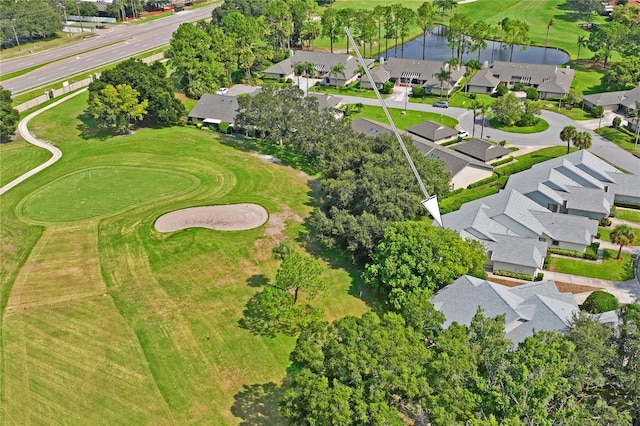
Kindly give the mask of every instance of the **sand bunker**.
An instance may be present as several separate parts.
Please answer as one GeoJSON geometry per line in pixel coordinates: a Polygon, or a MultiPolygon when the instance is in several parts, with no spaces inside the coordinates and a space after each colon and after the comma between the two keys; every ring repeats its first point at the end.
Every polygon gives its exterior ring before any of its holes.
{"type": "Polygon", "coordinates": [[[156,230],[163,232],[171,232],[189,228],[200,227],[218,230],[229,231],[246,230],[255,228],[265,223],[268,219],[268,213],[262,206],[254,204],[234,204],[230,205],[209,206],[189,208],[175,211],[162,215],[156,220],[155,225],[156,230]]]}

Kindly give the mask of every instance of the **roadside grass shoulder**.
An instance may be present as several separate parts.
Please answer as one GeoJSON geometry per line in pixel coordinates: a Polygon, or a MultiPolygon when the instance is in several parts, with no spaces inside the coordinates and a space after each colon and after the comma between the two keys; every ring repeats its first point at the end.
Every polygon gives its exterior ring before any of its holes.
{"type": "Polygon", "coordinates": [[[619,130],[615,129],[611,127],[604,127],[595,130],[596,133],[634,155],[640,156],[640,143],[636,145],[635,142],[635,138],[629,134],[623,132],[619,130]]]}
{"type": "Polygon", "coordinates": [[[616,281],[625,281],[634,278],[633,264],[631,256],[623,252],[620,260],[615,259],[618,250],[604,249],[603,254],[604,258],[602,264],[598,264],[576,259],[552,257],[550,261],[549,270],[562,273],[616,281]]]}

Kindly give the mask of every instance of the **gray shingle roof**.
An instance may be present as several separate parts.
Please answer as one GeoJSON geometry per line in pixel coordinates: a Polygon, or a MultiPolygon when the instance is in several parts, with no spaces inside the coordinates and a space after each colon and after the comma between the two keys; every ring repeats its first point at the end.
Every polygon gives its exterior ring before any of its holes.
{"type": "Polygon", "coordinates": [[[587,102],[594,105],[610,106],[615,105],[621,105],[629,109],[635,109],[635,105],[636,101],[640,101],[640,86],[637,86],[631,90],[599,93],[590,95],[586,95],[582,98],[587,102]]]}
{"type": "MultiPolygon", "coordinates": [[[[471,166],[481,168],[487,170],[492,170],[492,167],[472,158],[468,157],[463,154],[457,153],[418,136],[405,133],[401,131],[401,134],[411,137],[413,145],[423,154],[432,159],[443,161],[447,170],[452,177],[456,175],[466,167],[471,166]]],[[[358,118],[351,122],[352,129],[358,132],[366,134],[370,136],[376,136],[379,134],[393,134],[392,129],[388,126],[382,123],[362,118],[358,118]]]]}
{"type": "Polygon", "coordinates": [[[310,92],[306,95],[317,99],[319,107],[327,109],[333,109],[338,107],[342,101],[342,99],[336,96],[319,93],[310,92]]]}
{"type": "Polygon", "coordinates": [[[457,130],[431,121],[426,120],[418,124],[407,128],[408,132],[429,140],[435,142],[451,138],[457,135],[457,130]]]}
{"type": "Polygon", "coordinates": [[[493,76],[493,72],[491,68],[485,68],[478,71],[469,81],[469,85],[473,86],[477,86],[494,88],[499,85],[500,81],[499,79],[493,76]]]}
{"type": "MultiPolygon", "coordinates": [[[[345,66],[344,74],[337,77],[347,80],[355,75],[359,65],[357,57],[344,53],[334,53],[307,51],[299,50],[294,53],[294,55],[266,69],[263,73],[284,74],[292,74],[294,65],[300,62],[310,62],[314,64],[317,71],[320,76],[328,75],[332,67],[339,63],[345,66]]],[[[365,63],[369,66],[374,62],[370,59],[365,59],[365,63]]]]}
{"type": "Polygon", "coordinates": [[[194,118],[203,120],[210,119],[220,120],[222,122],[234,123],[235,116],[236,116],[238,107],[237,98],[233,96],[222,95],[204,94],[200,99],[196,105],[191,111],[188,116],[190,118],[194,118]]]}
{"type": "MultiPolygon", "coordinates": [[[[425,61],[409,59],[394,58],[390,58],[382,64],[377,66],[374,70],[378,68],[383,68],[389,72],[391,79],[398,81],[406,80],[410,76],[414,76],[414,79],[422,81],[433,81],[434,76],[439,73],[442,69],[448,69],[448,65],[440,61],[425,60],[425,61]]],[[[451,87],[465,74],[466,70],[464,66],[452,68],[450,78],[447,82],[451,87]]],[[[439,82],[436,78],[435,82],[437,87],[439,87],[439,82]]]]}
{"type": "Polygon", "coordinates": [[[458,279],[438,292],[432,299],[434,306],[445,315],[445,328],[454,322],[465,325],[469,325],[478,308],[482,308],[484,316],[490,318],[500,315],[505,315],[505,336],[517,345],[535,331],[565,331],[572,317],[579,309],[572,295],[559,292],[555,284],[551,281],[529,284],[513,288],[467,276],[463,276],[458,279]]]}
{"type": "Polygon", "coordinates": [[[531,85],[536,85],[540,91],[561,92],[567,93],[571,86],[572,81],[575,74],[575,70],[568,68],[559,68],[555,65],[533,64],[495,61],[490,67],[494,76],[502,82],[508,82],[521,81],[521,77],[527,79],[526,84],[531,85]]]}
{"type": "Polygon", "coordinates": [[[487,162],[511,153],[511,151],[504,147],[486,142],[475,138],[470,139],[472,140],[455,145],[454,149],[459,152],[466,154],[481,161],[487,162]]]}

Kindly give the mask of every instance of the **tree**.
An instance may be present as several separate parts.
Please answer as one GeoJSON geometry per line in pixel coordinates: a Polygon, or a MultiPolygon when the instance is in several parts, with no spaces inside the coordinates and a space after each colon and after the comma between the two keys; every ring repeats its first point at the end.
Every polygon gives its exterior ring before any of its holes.
{"type": "Polygon", "coordinates": [[[568,3],[570,8],[575,11],[581,14],[585,18],[590,21],[591,21],[594,12],[598,11],[603,10],[602,2],[598,0],[569,0],[568,3]]]}
{"type": "Polygon", "coordinates": [[[366,266],[363,277],[366,283],[388,299],[390,305],[395,309],[400,309],[410,294],[419,289],[437,290],[466,274],[485,278],[484,265],[486,258],[485,248],[477,241],[464,240],[455,231],[430,226],[423,222],[405,222],[390,226],[386,231],[383,238],[373,251],[371,263],[366,266]]]}
{"type": "Polygon", "coordinates": [[[314,78],[317,77],[317,72],[315,66],[315,64],[311,62],[305,62],[303,63],[304,71],[306,74],[306,92],[308,95],[309,91],[309,80],[314,78]]]}
{"type": "Polygon", "coordinates": [[[539,98],[539,94],[537,89],[534,87],[530,87],[526,89],[526,96],[527,100],[536,100],[539,98]]]}
{"type": "Polygon", "coordinates": [[[510,49],[510,57],[509,61],[512,63],[514,46],[518,44],[522,45],[522,49],[524,50],[530,42],[530,27],[526,22],[514,19],[510,19],[506,24],[504,30],[505,32],[504,41],[510,49]]]}
{"type": "Polygon", "coordinates": [[[570,147],[569,143],[575,139],[578,133],[576,128],[573,126],[565,126],[561,131],[559,136],[562,141],[567,143],[567,154],[571,153],[570,152],[570,147]]]}
{"type": "Polygon", "coordinates": [[[294,29],[293,19],[291,7],[283,0],[274,0],[269,2],[264,14],[264,22],[267,32],[271,37],[273,46],[278,46],[281,50],[286,47],[290,47],[290,38],[294,29]]]}
{"type": "Polygon", "coordinates": [[[298,84],[299,87],[300,85],[300,76],[302,76],[306,70],[306,67],[304,62],[298,62],[294,64],[292,64],[293,68],[294,74],[297,78],[298,84]]]}
{"type": "Polygon", "coordinates": [[[629,34],[629,28],[617,22],[611,22],[599,25],[591,32],[586,46],[594,53],[594,60],[603,60],[605,66],[607,66],[609,57],[613,51],[619,51],[629,34]]]}
{"type": "MultiPolygon", "coordinates": [[[[338,10],[336,15],[337,23],[341,29],[348,27],[353,34],[354,32],[353,25],[356,21],[358,13],[355,9],[351,8],[344,8],[338,10]]],[[[346,49],[347,55],[349,52],[349,40],[350,39],[346,38],[346,49]]]]}
{"type": "Polygon", "coordinates": [[[441,68],[439,72],[436,75],[437,80],[438,78],[440,89],[440,99],[441,97],[442,99],[444,82],[448,81],[450,78],[451,73],[449,68],[450,67],[446,66],[442,68],[441,68]]]}
{"type": "Polygon", "coordinates": [[[485,121],[488,115],[492,113],[490,105],[487,103],[482,103],[480,107],[480,113],[482,122],[481,131],[481,140],[483,137],[484,129],[485,125],[485,121]]]}
{"type": "Polygon", "coordinates": [[[601,79],[601,84],[609,90],[613,91],[620,90],[625,90],[627,86],[636,84],[640,79],[640,57],[631,57],[618,62],[613,63],[609,69],[601,79]]]}
{"type": "Polygon", "coordinates": [[[477,51],[477,63],[481,65],[479,61],[480,61],[480,54],[482,50],[487,48],[487,44],[486,40],[489,35],[491,28],[491,26],[485,22],[480,20],[473,23],[471,27],[470,34],[472,43],[471,50],[473,52],[477,51]]]}
{"type": "Polygon", "coordinates": [[[381,30],[382,32],[382,26],[385,20],[385,10],[384,6],[378,5],[372,10],[371,16],[377,24],[378,34],[377,40],[378,48],[378,53],[377,55],[379,59],[381,54],[382,35],[381,30]]]}
{"type": "Polygon", "coordinates": [[[221,27],[224,31],[224,34],[234,43],[236,58],[236,67],[239,69],[246,68],[250,68],[252,64],[248,66],[242,67],[241,64],[242,51],[258,41],[260,34],[259,24],[255,18],[243,15],[239,12],[235,11],[225,15],[221,22],[221,27]]]}
{"type": "Polygon", "coordinates": [[[0,142],[3,142],[9,139],[15,133],[20,116],[19,112],[14,108],[13,108],[11,96],[11,91],[0,86],[0,142]]]}
{"type": "Polygon", "coordinates": [[[435,21],[435,13],[433,9],[432,3],[428,2],[423,2],[417,10],[417,21],[423,33],[422,60],[425,60],[426,38],[427,32],[431,32],[433,29],[435,21]]]}
{"type": "Polygon", "coordinates": [[[637,236],[632,228],[627,225],[617,225],[610,233],[610,238],[612,243],[620,246],[616,259],[620,259],[621,249],[625,246],[629,246],[633,244],[637,238],[637,236]]]}
{"type": "Polygon", "coordinates": [[[338,81],[337,77],[341,74],[344,78],[345,76],[345,65],[342,63],[337,63],[331,67],[329,73],[330,76],[334,75],[335,81],[335,87],[339,86],[338,85],[338,81]]]}
{"type": "Polygon", "coordinates": [[[575,146],[581,150],[584,149],[588,149],[591,147],[592,143],[592,138],[591,134],[587,131],[581,131],[583,132],[578,132],[576,136],[573,140],[573,142],[574,146],[575,146]]]}
{"type": "Polygon", "coordinates": [[[565,100],[565,105],[572,107],[582,102],[582,98],[575,88],[571,88],[566,95],[565,100]]]}
{"type": "Polygon", "coordinates": [[[397,26],[398,27],[401,40],[401,58],[405,57],[404,56],[404,42],[405,38],[409,33],[410,28],[416,20],[416,14],[411,8],[402,7],[396,12],[397,26]]]}
{"type": "Polygon", "coordinates": [[[587,47],[588,38],[585,36],[578,36],[577,43],[578,47],[577,58],[578,62],[580,58],[580,52],[582,47],[587,47]]]}
{"type": "Polygon", "coordinates": [[[585,301],[582,306],[582,310],[593,314],[597,314],[618,309],[619,303],[616,297],[612,294],[605,291],[598,291],[600,290],[592,292],[585,301]]]}
{"type": "Polygon", "coordinates": [[[197,25],[186,23],[180,25],[172,37],[166,55],[169,59],[171,64],[182,77],[181,82],[188,96],[198,98],[205,93],[212,93],[219,87],[228,85],[230,70],[235,67],[237,58],[234,51],[234,42],[224,34],[223,30],[216,26],[204,23],[197,25]]]}
{"type": "Polygon", "coordinates": [[[147,117],[155,120],[158,124],[167,125],[178,123],[185,113],[183,104],[175,96],[175,89],[171,79],[167,78],[167,71],[165,66],[159,62],[148,65],[138,60],[130,59],[120,63],[114,67],[103,71],[99,79],[89,85],[89,94],[90,98],[100,92],[106,85],[110,84],[115,87],[120,84],[128,84],[138,92],[139,100],[148,100],[147,111],[147,117]]]}
{"type": "Polygon", "coordinates": [[[477,118],[477,116],[480,111],[482,107],[483,102],[477,99],[473,99],[470,104],[468,108],[468,109],[472,110],[473,114],[473,122],[472,137],[475,137],[475,130],[477,118]]]}
{"type": "Polygon", "coordinates": [[[548,46],[549,33],[551,26],[553,26],[555,22],[553,18],[551,18],[547,21],[546,26],[546,37],[545,46],[548,46]]]}
{"type": "Polygon", "coordinates": [[[321,34],[324,36],[329,38],[330,42],[330,50],[333,54],[333,44],[335,40],[345,34],[339,22],[337,13],[335,9],[330,7],[324,10],[321,20],[321,34]]]}
{"type": "Polygon", "coordinates": [[[426,368],[432,356],[425,345],[423,336],[405,323],[398,314],[387,314],[381,319],[372,313],[365,313],[361,318],[347,317],[329,324],[323,323],[302,333],[291,356],[295,371],[291,385],[286,389],[280,402],[279,411],[290,424],[350,424],[357,425],[374,424],[403,425],[405,420],[418,420],[425,411],[430,388],[426,375],[426,368]]]}
{"type": "Polygon", "coordinates": [[[266,287],[248,302],[243,321],[243,325],[256,334],[273,335],[278,332],[294,335],[301,329],[319,320],[323,314],[321,310],[304,303],[298,303],[300,292],[305,291],[305,301],[311,301],[326,289],[326,284],[321,278],[323,268],[316,259],[296,252],[292,252],[284,258],[276,274],[275,284],[266,287]]]}
{"type": "Polygon", "coordinates": [[[88,111],[97,121],[99,125],[106,127],[113,127],[118,132],[123,133],[127,133],[131,126],[131,120],[141,120],[147,112],[148,100],[139,101],[138,98],[139,93],[129,85],[121,84],[114,86],[109,84],[89,100],[89,106],[88,111]]]}
{"type": "Polygon", "coordinates": [[[524,113],[524,104],[512,93],[507,93],[507,94],[497,99],[491,107],[496,119],[503,124],[507,126],[513,126],[521,120],[524,113]]]}

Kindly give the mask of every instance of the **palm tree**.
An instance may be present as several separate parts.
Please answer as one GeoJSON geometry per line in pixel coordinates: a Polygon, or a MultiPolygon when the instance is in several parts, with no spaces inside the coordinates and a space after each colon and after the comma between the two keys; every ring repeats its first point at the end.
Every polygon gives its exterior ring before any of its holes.
{"type": "Polygon", "coordinates": [[[372,16],[375,20],[378,26],[378,60],[380,57],[381,51],[381,29],[382,25],[385,20],[385,10],[383,6],[379,5],[373,9],[372,16]]]}
{"type": "Polygon", "coordinates": [[[576,138],[577,134],[577,129],[573,126],[566,126],[561,130],[560,135],[560,139],[565,142],[567,143],[567,154],[569,154],[570,150],[570,146],[569,144],[572,140],[576,138]]]}
{"type": "Polygon", "coordinates": [[[635,130],[634,147],[634,151],[637,146],[638,140],[640,133],[640,101],[636,101],[635,109],[632,109],[628,110],[628,116],[632,119],[636,118],[635,119],[635,130]]]}
{"type": "Polygon", "coordinates": [[[548,41],[550,28],[554,23],[554,19],[552,18],[551,17],[547,23],[546,35],[546,39],[545,46],[548,46],[548,41]]]}
{"type": "Polygon", "coordinates": [[[483,104],[482,101],[478,100],[479,99],[476,99],[472,100],[468,109],[472,110],[473,114],[473,120],[472,137],[475,137],[475,133],[476,123],[478,113],[481,109],[483,104]]]}
{"type": "Polygon", "coordinates": [[[315,64],[311,62],[304,62],[303,65],[305,69],[306,75],[306,91],[308,96],[309,90],[309,79],[315,78],[317,76],[317,72],[315,66],[315,64]]]}
{"type": "Polygon", "coordinates": [[[592,143],[592,137],[590,133],[586,131],[585,131],[577,133],[577,134],[573,140],[573,144],[581,150],[584,149],[588,149],[591,147],[592,143]]]}
{"type": "Polygon", "coordinates": [[[442,98],[442,94],[444,82],[449,80],[450,78],[450,73],[451,75],[449,68],[445,66],[445,68],[441,68],[439,73],[436,74],[436,78],[439,80],[440,86],[440,98],[442,98]]]}
{"type": "Polygon", "coordinates": [[[482,103],[480,108],[480,112],[482,121],[481,132],[481,139],[483,139],[485,120],[487,118],[491,115],[490,106],[488,103],[482,103]]]}
{"type": "Polygon", "coordinates": [[[577,60],[581,59],[580,58],[580,53],[581,47],[586,47],[588,39],[586,36],[579,36],[577,42],[578,47],[577,60]]]}
{"type": "Polygon", "coordinates": [[[620,246],[616,259],[620,259],[621,250],[623,246],[628,246],[632,245],[635,241],[637,237],[635,233],[632,228],[627,225],[617,225],[610,233],[611,242],[620,246]]]}
{"type": "Polygon", "coordinates": [[[300,85],[300,76],[302,76],[306,70],[306,65],[302,62],[298,62],[294,64],[292,64],[292,66],[294,70],[294,74],[297,78],[298,82],[298,88],[300,85]]]}
{"type": "Polygon", "coordinates": [[[432,31],[434,26],[435,18],[435,14],[433,10],[432,4],[428,2],[424,2],[417,10],[417,17],[418,23],[422,30],[423,34],[422,56],[422,60],[426,59],[425,58],[426,38],[426,33],[432,31]]]}
{"type": "Polygon", "coordinates": [[[466,85],[465,83],[465,89],[468,93],[468,79],[469,79],[478,71],[482,68],[482,65],[478,60],[474,59],[470,59],[465,65],[465,71],[467,78],[468,76],[467,83],[466,85]]]}
{"type": "Polygon", "coordinates": [[[335,78],[335,86],[337,89],[338,83],[337,76],[340,75],[344,76],[345,69],[345,65],[342,63],[338,63],[331,67],[329,74],[331,76],[332,74],[335,78]]]}

